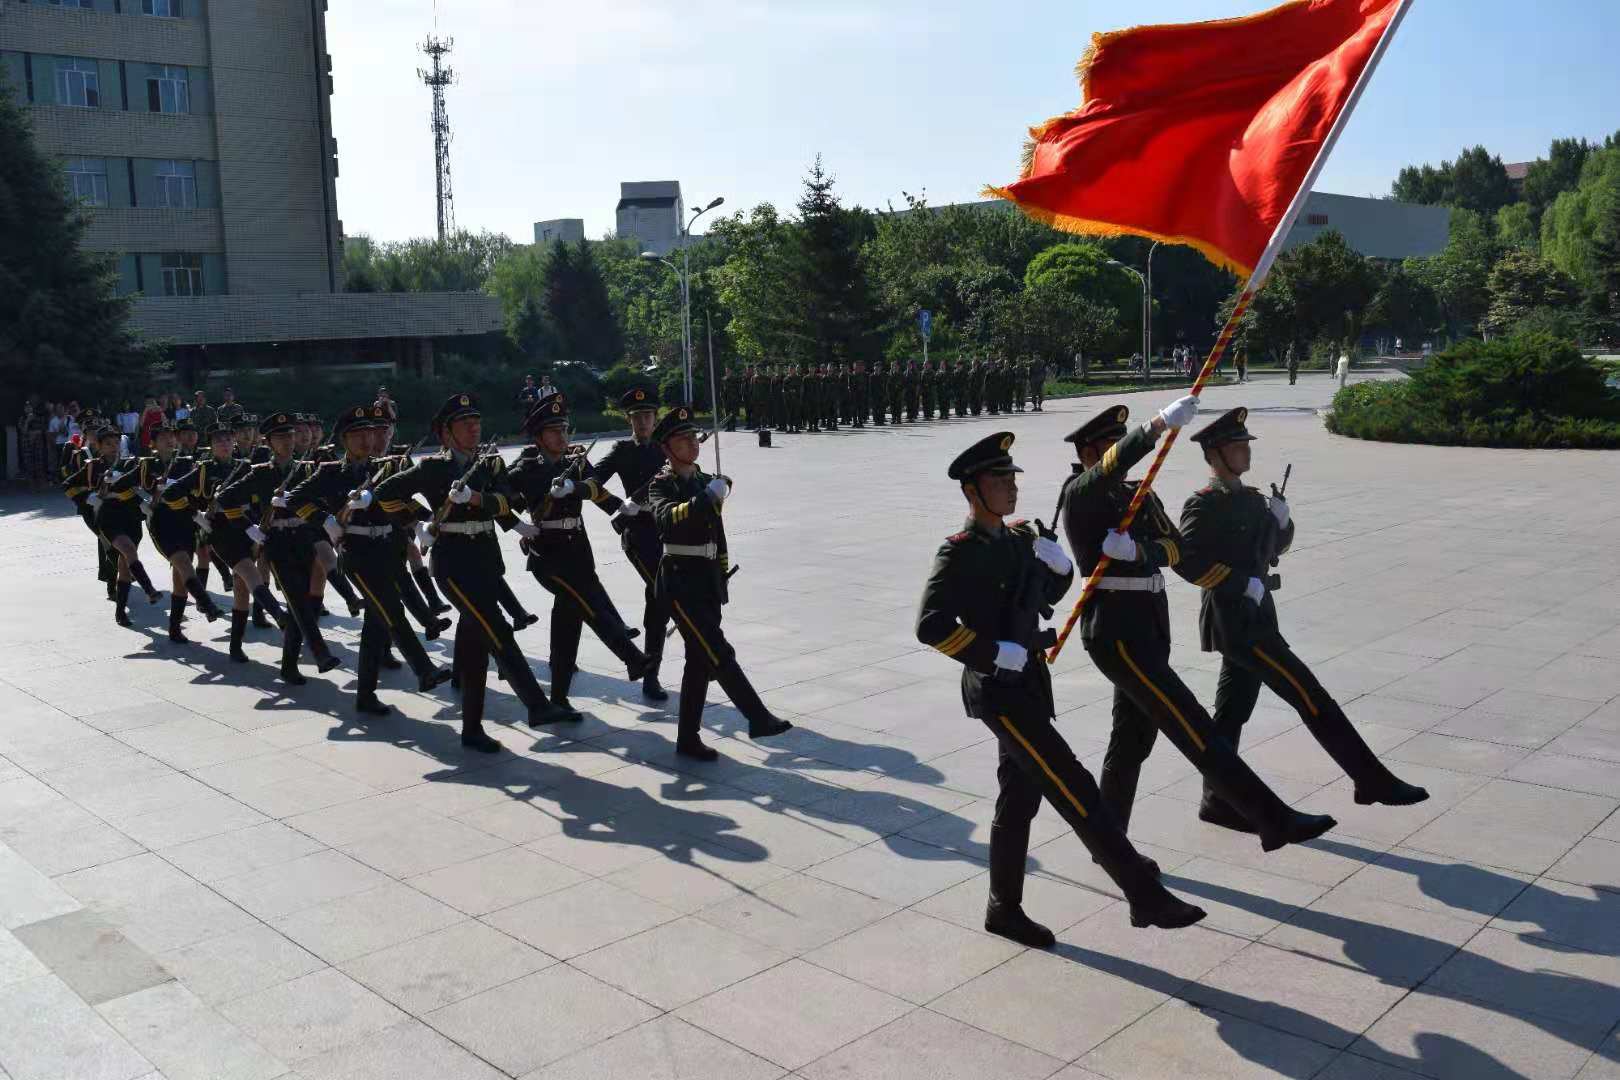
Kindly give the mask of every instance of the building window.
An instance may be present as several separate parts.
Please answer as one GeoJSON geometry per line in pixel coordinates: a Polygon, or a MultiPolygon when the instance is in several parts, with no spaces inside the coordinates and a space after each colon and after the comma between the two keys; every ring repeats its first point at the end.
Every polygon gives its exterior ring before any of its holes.
{"type": "Polygon", "coordinates": [[[142,0],[142,13],[148,15],[179,18],[183,16],[183,0],[142,0]]]}
{"type": "Polygon", "coordinates": [[[194,209],[198,206],[194,163],[188,161],[160,160],[155,170],[157,206],[178,209],[194,209]]]}
{"type": "Polygon", "coordinates": [[[149,111],[174,114],[190,113],[189,77],[186,67],[165,65],[157,68],[156,73],[146,78],[149,111]]]}
{"type": "Polygon", "coordinates": [[[59,105],[94,108],[100,106],[99,83],[99,66],[95,60],[59,56],[56,60],[56,98],[59,105]]]}
{"type": "Polygon", "coordinates": [[[94,5],[94,0],[44,0],[49,6],[59,6],[75,8],[93,9],[94,5]]]}
{"type": "Polygon", "coordinates": [[[202,256],[195,254],[179,253],[161,255],[161,271],[164,296],[204,296],[202,272],[202,256]]]}
{"type": "Polygon", "coordinates": [[[104,207],[109,204],[108,180],[105,159],[87,158],[69,158],[66,162],[66,185],[68,198],[84,205],[104,207]]]}
{"type": "Polygon", "coordinates": [[[1329,215],[1316,213],[1308,215],[1308,224],[1312,226],[1325,226],[1329,224],[1329,215]]]}

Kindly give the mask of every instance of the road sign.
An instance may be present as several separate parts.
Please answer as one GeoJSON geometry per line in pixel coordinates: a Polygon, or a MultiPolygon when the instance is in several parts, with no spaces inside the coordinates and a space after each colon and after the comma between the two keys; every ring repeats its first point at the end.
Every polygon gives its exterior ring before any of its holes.
{"type": "Polygon", "coordinates": [[[932,319],[932,315],[930,311],[926,310],[921,310],[918,315],[918,322],[921,335],[926,342],[931,337],[932,319]]]}

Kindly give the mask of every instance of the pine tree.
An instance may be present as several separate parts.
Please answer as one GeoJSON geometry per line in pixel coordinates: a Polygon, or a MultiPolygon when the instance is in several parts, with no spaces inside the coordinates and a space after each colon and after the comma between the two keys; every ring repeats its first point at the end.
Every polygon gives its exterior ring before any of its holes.
{"type": "Polygon", "coordinates": [[[612,306],[603,274],[589,244],[582,239],[577,246],[574,262],[575,281],[571,325],[574,336],[572,344],[574,357],[596,370],[605,370],[623,358],[625,349],[622,331],[612,306]]]}
{"type": "Polygon", "coordinates": [[[799,220],[786,285],[800,301],[795,325],[787,328],[795,340],[797,360],[807,363],[837,363],[878,358],[878,333],[881,315],[861,251],[863,245],[874,233],[871,217],[862,210],[843,208],[834,191],[835,178],[825,171],[819,154],[804,181],[804,192],[798,203],[799,220]]]}
{"type": "Polygon", "coordinates": [[[36,145],[30,122],[11,91],[0,77],[0,353],[0,406],[8,417],[15,415],[23,398],[36,392],[54,399],[76,396],[89,403],[145,377],[152,352],[127,330],[128,301],[116,294],[116,277],[111,261],[79,249],[86,222],[80,209],[68,200],[60,171],[36,145]]]}

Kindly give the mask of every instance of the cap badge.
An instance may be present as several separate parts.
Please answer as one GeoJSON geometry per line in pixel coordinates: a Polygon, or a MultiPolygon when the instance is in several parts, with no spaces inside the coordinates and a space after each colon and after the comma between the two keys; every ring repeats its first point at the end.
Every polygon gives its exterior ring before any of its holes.
{"type": "Polygon", "coordinates": [[[1001,451],[1005,452],[1009,450],[1013,442],[1013,436],[1010,435],[1003,438],[999,444],[1001,451]]]}
{"type": "Polygon", "coordinates": [[[1121,423],[1125,423],[1129,414],[1128,408],[1122,406],[1117,410],[1116,417],[1116,422],[1121,423]]]}
{"type": "Polygon", "coordinates": [[[641,401],[645,399],[645,393],[641,390],[636,390],[634,393],[634,400],[641,401]]]}
{"type": "Polygon", "coordinates": [[[1236,419],[1238,423],[1245,423],[1248,415],[1246,408],[1240,408],[1236,411],[1236,419]]]}
{"type": "Polygon", "coordinates": [[[459,403],[462,407],[470,406],[470,398],[465,394],[460,396],[459,403]]]}
{"type": "Polygon", "coordinates": [[[684,409],[679,410],[678,417],[682,420],[688,419],[688,410],[684,409]]]}

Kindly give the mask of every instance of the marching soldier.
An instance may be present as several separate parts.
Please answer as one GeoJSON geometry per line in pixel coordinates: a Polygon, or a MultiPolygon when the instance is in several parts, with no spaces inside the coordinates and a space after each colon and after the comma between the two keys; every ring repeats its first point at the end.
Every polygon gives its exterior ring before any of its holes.
{"type": "Polygon", "coordinates": [[[250,608],[267,627],[266,612],[274,617],[275,623],[284,627],[288,616],[268,587],[268,571],[263,568],[264,557],[255,555],[255,546],[266,545],[269,537],[260,523],[269,521],[269,503],[277,489],[296,466],[292,414],[281,412],[267,415],[259,427],[272,460],[257,466],[247,466],[240,457],[230,476],[216,492],[211,522],[211,545],[232,572],[233,590],[229,657],[233,662],[246,663],[249,659],[242,647],[250,608]]]}
{"type": "Polygon", "coordinates": [[[1116,531],[1136,490],[1136,482],[1124,479],[1130,467],[1150,452],[1165,429],[1181,427],[1197,413],[1198,400],[1188,395],[1163,410],[1148,424],[1127,428],[1128,407],[1113,405],[1068,436],[1080,460],[1060,492],[1059,507],[1067,539],[1087,576],[1105,554],[1111,560],[1083,614],[1081,637],[1088,654],[1114,685],[1113,726],[1101,773],[1101,796],[1122,828],[1127,830],[1141,767],[1161,731],[1259,835],[1266,851],[1319,836],[1335,824],[1331,816],[1302,814],[1289,807],[1238,757],[1231,742],[1221,738],[1201,704],[1169,666],[1171,643],[1169,613],[1161,570],[1168,567],[1190,581],[1202,580],[1214,567],[1183,555],[1181,538],[1170,523],[1157,497],[1150,492],[1128,535],[1116,531]]]}
{"type": "Polygon", "coordinates": [[[1022,893],[1031,822],[1044,794],[1126,896],[1133,926],[1183,927],[1201,920],[1206,912],[1173,896],[1159,881],[1156,867],[1136,851],[1098,794],[1094,780],[1053,726],[1055,710],[1051,678],[1044,659],[1039,623],[1072,584],[1073,566],[1058,544],[1021,521],[1007,521],[1017,504],[1016,467],[1010,455],[1014,434],[1000,431],[974,444],[951,461],[947,476],[959,484],[972,514],[963,529],[940,546],[920,603],[916,626],[917,639],[963,665],[961,685],[966,714],[983,722],[999,741],[998,794],[989,843],[990,887],[985,930],[1038,949],[1054,944],[1054,934],[1022,911],[1022,893]]]}
{"type": "Polygon", "coordinates": [[[586,473],[591,467],[584,448],[571,449],[568,442],[569,412],[564,396],[558,392],[541,401],[525,418],[524,431],[535,443],[524,451],[509,473],[515,511],[527,510],[537,533],[527,541],[528,569],[553,598],[550,631],[551,700],[555,708],[577,714],[567,697],[577,668],[577,653],[582,626],[587,624],[624,665],[631,682],[644,678],[648,659],[631,640],[628,629],[600,580],[583,517],[585,498],[610,515],[619,510],[622,502],[586,473]]]}
{"type": "Polygon", "coordinates": [[[657,574],[659,595],[669,604],[685,645],[676,753],[702,761],[714,761],[719,754],[701,741],[701,718],[709,681],[718,681],[733,705],[748,721],[750,738],[759,739],[781,734],[794,725],[770,713],[742,670],[721,626],[722,608],[728,601],[729,556],[721,509],[732,488],[728,478],[706,474],[698,468],[699,443],[693,409],[686,404],[669,410],[652,434],[668,459],[668,465],[653,478],[647,499],[664,549],[657,574]]]}
{"type": "MultiPolygon", "coordinates": [[[[1180,523],[1187,556],[1216,568],[1201,581],[1200,636],[1203,651],[1221,653],[1222,663],[1215,699],[1215,726],[1220,735],[1236,747],[1263,683],[1294,709],[1314,738],[1354,783],[1354,799],[1359,804],[1409,805],[1428,799],[1425,789],[1400,780],[1375,756],[1339,706],[1281,636],[1268,576],[1270,560],[1290,547],[1295,531],[1288,505],[1279,493],[1268,498],[1240,480],[1250,468],[1252,435],[1246,430],[1247,408],[1230,410],[1194,435],[1212,472],[1210,484],[1186,500],[1180,523]]],[[[1220,793],[1206,785],[1200,810],[1202,820],[1242,830],[1243,822],[1220,793]]]]}
{"type": "MultiPolygon", "coordinates": [[[[265,507],[258,528],[271,573],[283,594],[287,618],[283,623],[283,648],[279,671],[281,679],[289,685],[303,685],[308,681],[298,670],[298,661],[306,643],[320,673],[332,670],[339,664],[320,632],[317,615],[318,602],[312,590],[312,579],[318,562],[316,534],[310,521],[289,511],[287,493],[308,477],[316,467],[311,458],[296,459],[280,474],[265,466],[255,466],[242,483],[249,489],[229,496],[232,503],[246,495],[248,501],[265,507]]],[[[222,492],[221,505],[229,505],[222,492]]]]}
{"type": "Polygon", "coordinates": [[[387,665],[387,646],[391,637],[417,676],[419,690],[427,692],[451,678],[451,670],[434,666],[407,620],[398,585],[404,571],[404,548],[396,541],[398,527],[376,502],[374,489],[390,466],[376,466],[373,451],[386,449],[392,419],[387,405],[358,405],[344,411],[333,425],[334,444],[343,448],[342,459],[325,462],[287,495],[288,508],[296,517],[317,523],[333,544],[343,546],[342,571],[354,580],[364,598],[364,619],[360,638],[355,709],[359,713],[383,717],[392,713],[392,707],[380,701],[376,694],[381,669],[387,665]]]}
{"type": "Polygon", "coordinates": [[[98,559],[98,580],[104,583],[107,600],[117,602],[118,554],[97,528],[97,508],[101,501],[97,492],[106,473],[117,466],[120,447],[120,432],[114,425],[98,422],[87,430],[88,442],[72,459],[75,464],[64,468],[63,487],[85,525],[96,539],[98,559]]]}
{"type": "Polygon", "coordinates": [[[496,523],[532,540],[540,530],[517,519],[511,509],[507,470],[498,453],[486,453],[482,442],[481,412],[470,394],[456,394],[446,400],[432,422],[445,451],[425,458],[379,483],[374,493],[378,506],[398,522],[410,522],[424,516],[414,498],[421,495],[436,511],[430,514],[435,523],[430,562],[434,575],[459,613],[454,646],[455,670],[462,694],[462,744],[480,752],[497,753],[501,745],[484,731],[482,723],[488,668],[492,656],[528,712],[530,727],[579,717],[553,705],[542,690],[499,608],[497,578],[501,574],[496,523]]]}
{"type": "Polygon", "coordinates": [[[657,593],[657,571],[662,555],[662,545],[647,503],[651,481],[664,466],[664,453],[651,438],[657,419],[657,398],[651,389],[639,386],[627,392],[619,401],[631,424],[632,438],[618,441],[592,471],[590,479],[602,488],[617,474],[626,496],[613,520],[623,550],[645,584],[644,629],[646,665],[642,678],[642,695],[655,703],[669,699],[658,679],[670,616],[668,602],[657,593]]]}
{"type": "MultiPolygon", "coordinates": [[[[102,537],[118,556],[115,593],[115,622],[122,626],[132,625],[126,611],[132,579],[140,584],[150,604],[156,604],[161,597],[137,555],[143,529],[143,504],[151,499],[151,488],[161,480],[168,463],[155,456],[132,456],[123,459],[103,473],[99,487],[91,499],[97,510],[97,528],[102,537]]],[[[153,431],[154,444],[172,440],[173,436],[160,424],[153,431]]]]}
{"type": "Polygon", "coordinates": [[[206,523],[206,513],[219,486],[233,468],[231,429],[217,425],[209,430],[210,455],[163,487],[153,505],[151,529],[155,545],[172,567],[173,580],[168,640],[178,644],[190,644],[180,629],[188,594],[195,599],[198,608],[209,622],[215,622],[222,614],[201,581],[195,562],[199,552],[199,523],[206,523]]]}

